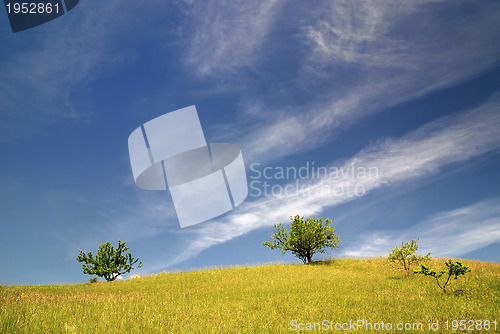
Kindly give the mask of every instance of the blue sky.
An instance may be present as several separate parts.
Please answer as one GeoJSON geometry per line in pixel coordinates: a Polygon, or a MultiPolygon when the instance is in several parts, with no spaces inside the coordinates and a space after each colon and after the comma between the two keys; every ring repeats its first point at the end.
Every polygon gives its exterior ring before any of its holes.
{"type": "Polygon", "coordinates": [[[135,272],[142,275],[172,270],[296,260],[291,254],[283,255],[262,246],[277,221],[288,223],[291,215],[334,217],[334,229],[341,239],[340,248],[325,256],[383,256],[403,241],[420,238],[420,251],[436,256],[500,262],[500,3],[496,1],[337,1],[303,2],[281,0],[241,2],[161,1],[139,2],[111,0],[105,2],[83,1],[66,15],[33,29],[12,34],[5,10],[0,13],[0,283],[8,285],[86,282],[90,276],[84,275],[76,258],[79,250],[95,251],[101,242],[123,240],[145,265],[135,272]],[[241,147],[250,187],[248,199],[233,211],[203,223],[180,229],[169,192],[144,191],[135,186],[128,156],[127,138],[134,129],[159,115],[195,104],[208,142],[229,142],[241,147]],[[312,169],[312,165],[334,171],[325,179],[276,176],[280,169],[312,169]],[[265,183],[288,192],[260,193],[265,183]],[[378,172],[368,175],[359,172],[370,169],[378,172]],[[313,191],[324,187],[334,191],[313,191]]]}

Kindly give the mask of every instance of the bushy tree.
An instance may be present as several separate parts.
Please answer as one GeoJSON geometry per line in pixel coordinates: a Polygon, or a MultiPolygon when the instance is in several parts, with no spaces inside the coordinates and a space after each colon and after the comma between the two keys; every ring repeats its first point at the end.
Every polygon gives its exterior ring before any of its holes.
{"type": "Polygon", "coordinates": [[[310,263],[314,254],[319,253],[324,253],[327,248],[337,248],[340,241],[339,237],[334,233],[334,229],[331,225],[332,220],[314,217],[306,220],[298,215],[291,217],[290,231],[288,232],[286,227],[282,226],[281,222],[274,225],[276,232],[270,233],[271,241],[264,242],[263,245],[271,249],[278,249],[285,253],[290,250],[296,257],[302,260],[304,264],[310,263]]]}
{"type": "Polygon", "coordinates": [[[446,292],[446,287],[451,283],[450,279],[453,275],[455,280],[460,276],[465,274],[471,271],[469,267],[465,266],[459,259],[455,263],[452,259],[448,259],[445,263],[448,269],[448,273],[446,270],[441,270],[438,274],[435,269],[430,270],[428,267],[421,263],[421,270],[415,270],[414,273],[418,274],[422,274],[430,277],[435,279],[438,286],[442,289],[445,294],[446,292]],[[448,275],[444,284],[440,284],[440,278],[447,273],[448,275]]]}
{"type": "Polygon", "coordinates": [[[108,242],[100,245],[95,258],[91,251],[87,254],[80,250],[77,260],[79,262],[83,262],[83,273],[103,277],[108,281],[114,281],[118,276],[129,272],[134,269],[142,267],[142,262],[132,257],[131,253],[122,254],[129,249],[126,245],[126,243],[119,240],[117,250],[108,242]]]}
{"type": "Polygon", "coordinates": [[[399,264],[405,271],[405,272],[409,273],[412,265],[419,264],[423,261],[430,259],[430,252],[423,256],[416,254],[417,249],[418,250],[417,240],[408,241],[401,244],[401,247],[397,247],[393,249],[391,253],[389,254],[388,259],[391,262],[399,264]]]}

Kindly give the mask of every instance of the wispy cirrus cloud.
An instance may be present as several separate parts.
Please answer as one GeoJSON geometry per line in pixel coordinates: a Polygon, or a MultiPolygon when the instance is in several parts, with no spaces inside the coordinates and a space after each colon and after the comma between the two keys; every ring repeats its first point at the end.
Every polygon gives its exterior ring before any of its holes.
{"type": "Polygon", "coordinates": [[[372,0],[355,3],[344,0],[333,3],[311,14],[316,18],[310,25],[306,25],[303,29],[314,52],[315,61],[327,65],[332,62],[357,64],[364,68],[381,69],[417,69],[430,66],[438,71],[432,75],[440,76],[451,67],[456,67],[459,63],[468,64],[460,73],[490,66],[498,61],[499,47],[490,44],[498,37],[496,23],[500,17],[500,6],[495,1],[483,1],[479,7],[476,2],[466,1],[453,2],[439,1],[402,2],[397,0],[389,1],[372,0]],[[467,63],[467,59],[484,59],[481,64],[467,63]],[[462,15],[468,11],[470,15],[462,15]],[[437,64],[444,65],[437,68],[437,64]]]}
{"type": "MultiPolygon", "coordinates": [[[[69,30],[58,32],[54,31],[44,34],[37,34],[30,31],[9,37],[6,41],[17,39],[27,40],[25,46],[7,59],[3,59],[0,68],[2,75],[0,79],[2,99],[0,99],[0,141],[9,141],[37,133],[40,129],[52,123],[59,118],[68,119],[84,117],[74,109],[70,97],[76,85],[86,78],[99,61],[104,55],[100,38],[95,39],[97,32],[89,35],[69,30]],[[90,49],[86,47],[91,41],[96,44],[96,48],[90,49]]],[[[52,25],[61,23],[54,21],[52,25]]],[[[84,10],[85,6],[78,7],[84,10]]],[[[75,11],[77,15],[81,12],[75,11]]]]}
{"type": "MultiPolygon", "coordinates": [[[[398,139],[388,139],[383,142],[368,147],[346,161],[333,163],[330,167],[340,166],[342,170],[349,170],[350,166],[366,167],[376,167],[378,172],[376,177],[360,177],[354,173],[337,174],[319,181],[314,180],[304,189],[277,196],[261,198],[253,202],[243,204],[226,218],[219,221],[205,224],[193,231],[194,239],[178,256],[169,263],[165,264],[162,268],[175,265],[195,256],[208,248],[287,218],[292,211],[307,216],[319,214],[326,208],[335,206],[359,198],[361,192],[343,192],[331,191],[337,189],[363,189],[362,195],[378,189],[439,172],[442,167],[456,162],[463,161],[500,148],[500,134],[497,130],[500,126],[500,93],[497,93],[488,101],[476,109],[436,120],[398,139]]],[[[388,240],[380,239],[378,243],[385,246],[388,240]]]]}
{"type": "Polygon", "coordinates": [[[89,120],[89,111],[76,105],[75,101],[80,89],[86,89],[102,72],[112,70],[133,60],[135,56],[135,52],[119,53],[113,44],[120,29],[127,29],[126,24],[138,15],[151,14],[150,6],[154,6],[158,10],[161,4],[141,4],[136,6],[124,5],[119,1],[110,1],[99,4],[99,11],[93,3],[82,2],[73,10],[59,19],[27,31],[12,35],[1,36],[3,45],[10,50],[2,56],[0,66],[0,142],[9,142],[38,133],[49,126],[62,120],[89,120]]]}
{"type": "Polygon", "coordinates": [[[221,1],[215,2],[190,2],[190,21],[194,28],[194,32],[187,53],[187,61],[190,66],[194,66],[195,72],[202,77],[214,74],[218,72],[222,73],[246,66],[252,65],[261,45],[273,23],[276,15],[285,2],[276,0],[261,0],[248,2],[221,1]]]}
{"type": "MultiPolygon", "coordinates": [[[[329,141],[337,134],[364,117],[398,104],[463,81],[497,65],[500,57],[500,46],[497,42],[497,23],[500,18],[500,4],[486,1],[483,6],[474,7],[474,15],[465,16],[449,9],[457,4],[428,1],[411,4],[399,1],[338,1],[317,9],[311,8],[299,21],[303,33],[297,41],[306,46],[306,52],[297,68],[298,84],[289,90],[291,96],[310,87],[303,85],[307,82],[319,91],[318,97],[300,105],[295,103],[280,110],[266,110],[265,102],[257,101],[258,108],[246,105],[245,109],[258,109],[263,111],[267,125],[254,130],[247,136],[241,139],[247,158],[275,159],[318,147],[329,141]]],[[[466,10],[471,3],[463,0],[461,10],[466,10]]]]}
{"type": "Polygon", "coordinates": [[[478,249],[483,248],[500,241],[500,198],[493,198],[453,210],[442,212],[416,224],[408,229],[397,231],[378,231],[361,235],[358,242],[346,249],[341,251],[341,255],[346,256],[365,257],[387,255],[391,249],[405,241],[419,239],[419,250],[424,254],[428,252],[437,257],[457,257],[478,249]]]}

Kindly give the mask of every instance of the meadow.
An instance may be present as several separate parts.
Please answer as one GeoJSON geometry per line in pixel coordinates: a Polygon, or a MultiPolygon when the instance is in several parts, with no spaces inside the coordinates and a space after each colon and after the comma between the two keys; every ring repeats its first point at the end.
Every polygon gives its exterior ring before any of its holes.
{"type": "MultiPolygon", "coordinates": [[[[278,264],[157,274],[145,277],[105,283],[0,287],[0,333],[288,333],[316,327],[312,332],[363,333],[367,332],[390,333],[477,333],[500,333],[500,264],[463,260],[473,271],[451,283],[448,293],[444,294],[430,278],[418,275],[406,275],[382,258],[374,259],[333,259],[308,265],[296,264],[278,264]],[[460,330],[460,323],[453,320],[465,320],[464,324],[471,330],[460,330]],[[485,320],[489,320],[489,330],[485,329],[485,320]],[[354,328],[360,321],[365,321],[363,326],[354,328]],[[432,323],[436,330],[428,329],[432,323]],[[459,328],[453,332],[453,325],[459,328]]],[[[434,259],[428,262],[432,268],[444,269],[444,259],[434,259]]]]}

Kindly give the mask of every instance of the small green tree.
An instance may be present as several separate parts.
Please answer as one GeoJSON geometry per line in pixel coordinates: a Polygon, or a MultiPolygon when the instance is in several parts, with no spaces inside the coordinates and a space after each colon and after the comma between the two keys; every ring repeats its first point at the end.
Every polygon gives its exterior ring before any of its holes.
{"type": "Polygon", "coordinates": [[[319,253],[324,253],[327,248],[337,248],[340,241],[339,237],[334,233],[334,229],[331,225],[332,220],[314,217],[306,220],[298,215],[291,217],[291,221],[290,232],[288,232],[286,227],[282,227],[282,222],[273,225],[277,231],[269,234],[272,240],[264,242],[263,245],[271,249],[279,249],[284,253],[291,251],[297,257],[302,260],[304,264],[310,263],[314,254],[319,253]]]}
{"type": "Polygon", "coordinates": [[[465,266],[459,259],[455,263],[452,259],[448,259],[445,263],[448,269],[448,273],[446,270],[441,270],[438,274],[435,269],[430,270],[426,265],[421,264],[421,269],[417,271],[415,269],[414,273],[418,274],[422,274],[430,277],[435,279],[438,286],[442,289],[445,294],[446,292],[446,287],[451,283],[450,279],[453,275],[455,280],[461,275],[465,275],[467,273],[471,271],[469,267],[465,266]],[[444,284],[440,284],[439,280],[444,274],[449,273],[444,284]]]}
{"type": "Polygon", "coordinates": [[[429,260],[430,256],[430,252],[423,256],[416,254],[417,249],[418,250],[417,240],[408,241],[401,244],[401,247],[397,247],[393,249],[391,253],[389,254],[388,259],[391,262],[396,263],[403,267],[406,273],[409,273],[412,265],[416,264],[420,264],[422,261],[429,260]]]}
{"type": "Polygon", "coordinates": [[[81,249],[77,259],[78,262],[83,262],[83,273],[103,277],[108,281],[114,281],[118,276],[129,272],[134,269],[142,267],[142,262],[132,257],[131,253],[122,254],[129,249],[124,241],[123,243],[119,240],[117,250],[108,242],[104,244],[100,244],[96,257],[93,256],[92,252],[85,254],[81,249]],[[134,268],[133,266],[137,264],[134,268]]]}

